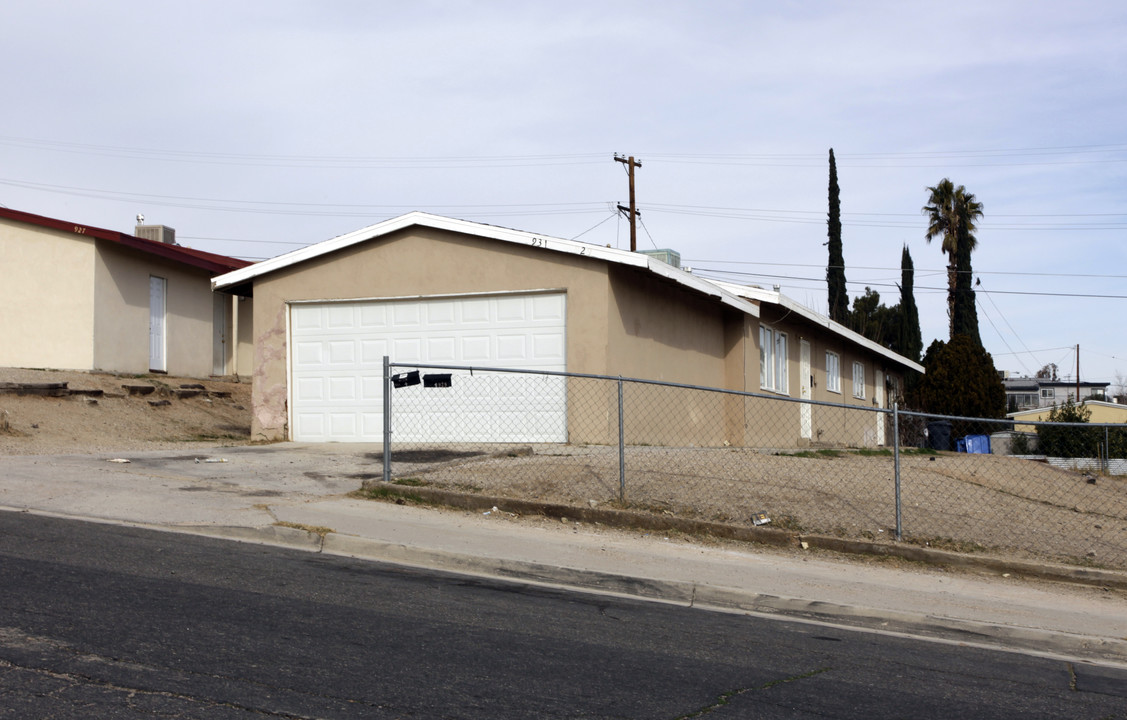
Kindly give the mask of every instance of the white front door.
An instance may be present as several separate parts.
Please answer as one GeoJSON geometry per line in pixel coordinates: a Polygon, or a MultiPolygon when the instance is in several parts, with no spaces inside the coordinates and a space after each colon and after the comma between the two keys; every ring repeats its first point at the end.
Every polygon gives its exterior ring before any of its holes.
{"type": "MultiPolygon", "coordinates": [[[[877,407],[883,408],[885,403],[884,373],[879,369],[875,371],[874,386],[874,402],[877,407]]],[[[878,446],[884,445],[886,440],[885,426],[887,418],[885,414],[881,413],[877,413],[876,442],[878,446]]]]}
{"type": "Polygon", "coordinates": [[[230,296],[215,292],[213,299],[213,362],[212,375],[227,375],[228,339],[228,311],[232,301],[230,296]]]}
{"type": "Polygon", "coordinates": [[[150,315],[149,338],[149,370],[161,372],[166,372],[166,339],[165,335],[166,301],[167,282],[165,278],[150,275],[150,315]]]}
{"type": "MultiPolygon", "coordinates": [[[[811,361],[811,345],[806,339],[800,339],[800,348],[799,372],[800,376],[800,400],[811,400],[813,383],[811,361]]],[[[812,405],[804,402],[800,404],[800,437],[808,440],[812,438],[812,405]]]]}

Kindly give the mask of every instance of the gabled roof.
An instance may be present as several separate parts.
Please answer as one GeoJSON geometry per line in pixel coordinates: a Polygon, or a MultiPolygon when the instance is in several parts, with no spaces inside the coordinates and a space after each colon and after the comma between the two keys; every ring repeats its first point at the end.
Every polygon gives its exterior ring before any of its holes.
{"type": "Polygon", "coordinates": [[[717,280],[708,281],[738,296],[758,302],[777,305],[849,341],[902,366],[923,373],[923,366],[879,344],[815,311],[796,302],[777,291],[770,291],[754,286],[748,286],[717,280]]]}
{"type": "Polygon", "coordinates": [[[33,214],[6,208],[0,208],[0,219],[7,219],[79,236],[110,242],[171,261],[202,269],[214,274],[226,273],[249,266],[250,262],[226,256],[146,239],[119,232],[33,214]]]}
{"type": "Polygon", "coordinates": [[[699,293],[715,298],[721,302],[751,316],[758,317],[759,313],[757,306],[708,281],[643,254],[574,241],[415,211],[312,245],[261,262],[212,279],[214,290],[234,289],[248,284],[257,278],[365,242],[414,226],[430,228],[471,235],[549,251],[583,256],[606,262],[645,270],[699,293]]]}

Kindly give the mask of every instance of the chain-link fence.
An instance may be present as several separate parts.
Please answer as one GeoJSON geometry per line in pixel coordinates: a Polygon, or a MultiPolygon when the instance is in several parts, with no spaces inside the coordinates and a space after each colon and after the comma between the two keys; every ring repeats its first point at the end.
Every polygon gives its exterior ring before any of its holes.
{"type": "Polygon", "coordinates": [[[805,401],[787,397],[605,376],[463,367],[388,365],[385,381],[385,480],[505,497],[588,507],[616,507],[740,525],[759,525],[857,539],[900,541],[959,551],[980,551],[1094,566],[1127,568],[1127,426],[953,418],[868,406],[805,401]]]}

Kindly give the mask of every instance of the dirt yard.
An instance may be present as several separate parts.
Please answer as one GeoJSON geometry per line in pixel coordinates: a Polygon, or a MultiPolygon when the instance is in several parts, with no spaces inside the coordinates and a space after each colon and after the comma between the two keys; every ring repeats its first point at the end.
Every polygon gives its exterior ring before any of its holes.
{"type": "MultiPolygon", "coordinates": [[[[535,447],[530,455],[517,452],[456,458],[444,463],[397,466],[397,476],[434,487],[584,506],[618,506],[749,526],[758,512],[770,517],[772,527],[858,539],[891,540],[896,530],[896,490],[894,461],[889,451],[761,451],[732,448],[673,448],[635,447],[627,448],[625,488],[620,487],[617,448],[561,445],[535,447]]],[[[985,552],[1095,566],[1127,567],[1127,479],[1063,471],[1044,463],[1003,456],[908,451],[901,455],[901,524],[906,541],[963,552],[985,552]]]]}
{"type": "Polygon", "coordinates": [[[250,384],[217,379],[180,378],[157,374],[139,376],[79,372],[0,368],[0,455],[77,453],[184,448],[248,443],[250,431],[250,384]],[[18,394],[5,384],[66,383],[68,389],[94,392],[58,397],[18,394]],[[122,386],[152,386],[150,394],[131,391],[122,386]],[[202,385],[204,390],[181,388],[182,385],[202,385]]]}

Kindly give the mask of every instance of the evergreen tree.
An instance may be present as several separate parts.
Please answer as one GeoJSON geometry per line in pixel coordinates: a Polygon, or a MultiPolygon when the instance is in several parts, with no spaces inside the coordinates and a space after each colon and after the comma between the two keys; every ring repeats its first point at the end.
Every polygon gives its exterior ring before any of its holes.
{"type": "Polygon", "coordinates": [[[844,325],[849,324],[849,303],[846,285],[841,233],[839,189],[834,155],[832,147],[829,151],[828,228],[828,244],[829,255],[827,273],[829,318],[844,325]]]}
{"type": "MultiPolygon", "coordinates": [[[[962,334],[968,336],[981,345],[976,306],[976,295],[972,283],[973,273],[971,265],[971,252],[977,243],[967,229],[968,224],[964,218],[959,222],[955,256],[955,286],[952,323],[952,332],[956,335],[962,334]]],[[[968,210],[965,202],[956,210],[964,215],[968,210]]],[[[968,194],[969,202],[974,204],[974,195],[968,194]]]]}
{"type": "Polygon", "coordinates": [[[854,298],[848,325],[852,330],[877,343],[898,352],[896,345],[898,341],[900,312],[899,306],[888,307],[880,303],[880,295],[867,286],[863,295],[854,298]]]}
{"type": "Polygon", "coordinates": [[[947,343],[937,340],[930,345],[922,362],[925,372],[911,390],[909,400],[913,407],[929,413],[980,418],[1002,418],[1006,411],[1006,398],[1005,391],[990,354],[972,338],[966,335],[957,335],[947,343]]]}
{"type": "Polygon", "coordinates": [[[918,361],[922,350],[922,338],[917,307],[914,300],[914,265],[906,244],[902,253],[901,301],[899,305],[899,329],[897,345],[894,349],[909,360],[918,361]]]}

